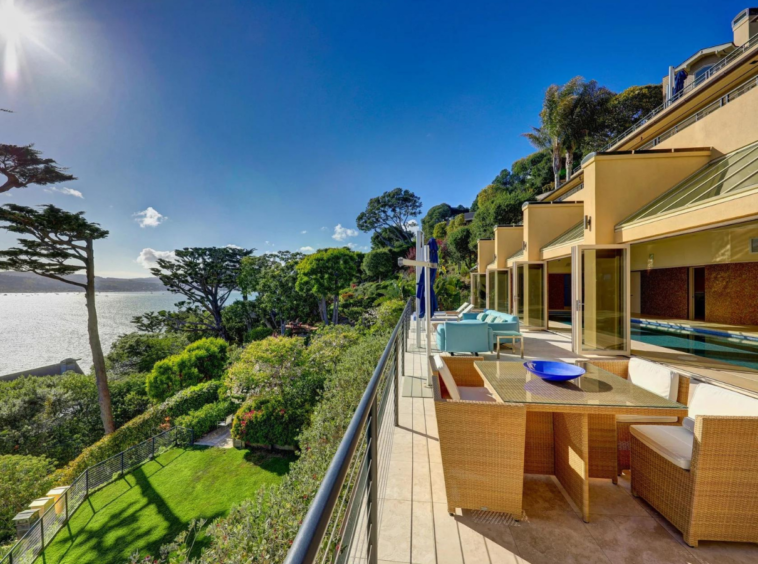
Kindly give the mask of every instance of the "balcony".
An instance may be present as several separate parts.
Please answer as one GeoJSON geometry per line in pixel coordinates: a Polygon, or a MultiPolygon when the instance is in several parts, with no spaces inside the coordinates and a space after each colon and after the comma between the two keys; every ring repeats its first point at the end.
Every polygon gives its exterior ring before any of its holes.
{"type": "MultiPolygon", "coordinates": [[[[436,414],[431,391],[426,385],[428,374],[426,351],[416,345],[415,328],[408,309],[382,360],[315,500],[286,562],[481,563],[535,564],[572,562],[593,563],[745,563],[758,561],[758,544],[701,542],[699,548],[691,548],[684,543],[680,533],[644,501],[631,495],[629,475],[626,471],[615,486],[610,480],[591,479],[592,519],[588,524],[554,476],[525,475],[522,520],[518,523],[508,514],[479,511],[448,512],[436,414]]],[[[526,357],[575,361],[568,338],[548,332],[526,333],[526,357]]],[[[505,360],[519,361],[516,356],[502,355],[505,360]]]]}

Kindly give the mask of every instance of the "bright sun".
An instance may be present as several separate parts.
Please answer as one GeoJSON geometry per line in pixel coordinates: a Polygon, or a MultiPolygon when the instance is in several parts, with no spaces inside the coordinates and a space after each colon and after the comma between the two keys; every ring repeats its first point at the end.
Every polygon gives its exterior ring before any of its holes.
{"type": "Polygon", "coordinates": [[[22,37],[30,33],[32,25],[31,18],[15,5],[14,0],[5,0],[0,5],[0,38],[9,43],[18,41],[22,37]]]}
{"type": "Polygon", "coordinates": [[[30,16],[16,6],[14,0],[0,0],[0,47],[4,52],[4,73],[6,81],[15,82],[18,77],[20,40],[26,36],[31,35],[33,22],[30,16]]]}

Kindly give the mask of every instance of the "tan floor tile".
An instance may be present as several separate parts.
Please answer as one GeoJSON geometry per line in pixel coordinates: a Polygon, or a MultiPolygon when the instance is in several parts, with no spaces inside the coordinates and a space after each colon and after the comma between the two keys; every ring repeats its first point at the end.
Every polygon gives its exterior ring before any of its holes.
{"type": "Polygon", "coordinates": [[[535,515],[558,511],[559,512],[565,512],[572,511],[571,507],[556,484],[551,476],[533,475],[526,475],[524,480],[523,491],[523,506],[526,516],[535,515]]]}
{"type": "Polygon", "coordinates": [[[610,480],[594,479],[590,479],[590,511],[592,516],[597,515],[616,515],[639,516],[649,516],[647,512],[640,505],[622,486],[614,485],[610,480]]]}
{"type": "Polygon", "coordinates": [[[435,503],[433,506],[435,529],[437,559],[439,564],[463,564],[462,552],[456,519],[448,514],[447,508],[446,504],[435,503]]]}
{"type": "Polygon", "coordinates": [[[434,526],[433,506],[432,503],[425,503],[414,501],[412,514],[413,518],[412,541],[412,550],[411,554],[413,563],[424,564],[435,564],[437,559],[436,554],[434,526]]]}
{"type": "Polygon", "coordinates": [[[510,531],[515,541],[519,556],[532,564],[610,564],[608,560],[585,526],[580,517],[573,512],[554,511],[537,514],[532,514],[517,526],[510,527],[510,531]]]}
{"type": "Polygon", "coordinates": [[[411,548],[411,519],[412,503],[407,501],[391,500],[385,500],[379,535],[379,550],[378,555],[380,559],[396,562],[410,562],[411,548]]]}
{"type": "Polygon", "coordinates": [[[456,518],[460,530],[464,527],[482,536],[489,559],[494,564],[512,564],[518,562],[516,544],[511,533],[511,529],[509,525],[513,523],[511,515],[486,512],[464,511],[462,515],[456,518]]]}
{"type": "Polygon", "coordinates": [[[698,548],[687,548],[691,555],[695,557],[692,564],[755,564],[758,560],[758,545],[750,543],[733,543],[700,541],[698,548]]]}
{"type": "Polygon", "coordinates": [[[434,503],[447,503],[443,468],[442,464],[436,463],[430,463],[431,486],[433,499],[434,503]]]}
{"type": "Polygon", "coordinates": [[[691,555],[687,549],[673,542],[668,532],[649,515],[639,516],[626,516],[612,515],[593,517],[592,522],[585,525],[610,561],[615,564],[646,564],[652,562],[659,564],[688,564],[691,560],[691,555]]]}
{"type": "Polygon", "coordinates": [[[463,555],[464,560],[466,564],[484,564],[489,563],[489,556],[486,543],[483,536],[471,528],[458,517],[458,528],[463,555]]]}
{"type": "Polygon", "coordinates": [[[385,489],[383,497],[387,499],[402,500],[411,501],[413,497],[413,468],[412,461],[408,460],[397,460],[393,459],[390,465],[385,489]]]}
{"type": "Polygon", "coordinates": [[[435,439],[428,439],[427,446],[429,454],[429,459],[431,463],[442,463],[441,453],[439,440],[435,439]]]}

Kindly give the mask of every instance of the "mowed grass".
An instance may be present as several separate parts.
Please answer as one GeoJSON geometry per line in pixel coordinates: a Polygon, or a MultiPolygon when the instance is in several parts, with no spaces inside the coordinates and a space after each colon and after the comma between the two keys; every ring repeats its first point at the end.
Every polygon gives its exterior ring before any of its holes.
{"type": "MultiPolygon", "coordinates": [[[[187,449],[172,449],[91,495],[82,505],[36,562],[48,564],[125,563],[133,553],[158,555],[161,546],[173,540],[175,536],[187,528],[192,519],[204,518],[210,520],[226,515],[233,504],[253,497],[260,486],[278,483],[287,471],[292,458],[258,455],[242,450],[195,447],[187,449]]],[[[195,543],[198,550],[205,544],[202,537],[195,543]]]]}

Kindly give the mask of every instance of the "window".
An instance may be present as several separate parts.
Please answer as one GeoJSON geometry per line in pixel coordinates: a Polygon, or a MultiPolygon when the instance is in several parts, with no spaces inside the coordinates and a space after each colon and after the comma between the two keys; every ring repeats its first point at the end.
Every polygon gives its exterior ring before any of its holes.
{"type": "Polygon", "coordinates": [[[707,74],[711,69],[713,65],[707,65],[695,71],[695,76],[694,80],[695,84],[698,84],[707,78],[707,74]]]}

